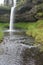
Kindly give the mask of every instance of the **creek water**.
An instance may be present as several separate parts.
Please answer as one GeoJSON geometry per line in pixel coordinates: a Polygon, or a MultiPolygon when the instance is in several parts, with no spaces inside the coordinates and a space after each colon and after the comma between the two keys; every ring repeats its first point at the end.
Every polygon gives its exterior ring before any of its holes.
{"type": "Polygon", "coordinates": [[[11,8],[11,16],[10,16],[10,27],[9,30],[6,30],[6,33],[5,34],[3,42],[0,44],[0,65],[43,65],[43,54],[40,54],[38,48],[36,46],[33,46],[34,40],[32,37],[29,37],[25,35],[25,33],[20,30],[18,34],[16,31],[13,30],[14,11],[15,12],[16,0],[14,0],[14,6],[11,8]],[[11,34],[9,35],[9,33],[8,33],[10,31],[11,34]],[[12,33],[14,34],[12,35],[12,33]],[[20,31],[21,31],[21,32],[20,31]],[[13,32],[14,32],[14,33],[13,32]]]}
{"type": "Polygon", "coordinates": [[[12,37],[11,35],[11,39],[9,33],[7,33],[9,32],[5,33],[4,39],[2,43],[0,45],[0,65],[43,65],[43,54],[39,54],[38,48],[33,46],[34,41],[35,40],[31,37],[26,36],[24,32],[18,32],[20,33],[15,32],[13,35],[12,37]]]}

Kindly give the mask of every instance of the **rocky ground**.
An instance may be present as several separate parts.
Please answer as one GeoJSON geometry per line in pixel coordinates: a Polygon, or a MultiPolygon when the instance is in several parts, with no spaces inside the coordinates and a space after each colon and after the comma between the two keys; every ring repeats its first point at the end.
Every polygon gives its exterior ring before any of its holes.
{"type": "Polygon", "coordinates": [[[23,36],[19,35],[14,35],[16,36],[13,35],[12,37],[8,36],[5,37],[4,40],[0,45],[0,65],[43,65],[43,54],[41,54],[43,53],[39,54],[38,48],[32,46],[30,45],[34,42],[32,38],[30,37],[29,39],[27,36],[21,35],[23,36]],[[24,45],[24,43],[25,43],[25,44],[24,45]],[[27,43],[28,43],[28,44],[27,45],[27,43]]]}

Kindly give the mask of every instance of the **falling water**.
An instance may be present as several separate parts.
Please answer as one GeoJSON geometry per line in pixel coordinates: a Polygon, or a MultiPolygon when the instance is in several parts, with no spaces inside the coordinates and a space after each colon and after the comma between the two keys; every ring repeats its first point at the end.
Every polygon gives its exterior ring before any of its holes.
{"type": "Polygon", "coordinates": [[[16,0],[14,0],[14,4],[12,8],[11,9],[10,21],[10,31],[13,31],[13,28],[14,16],[16,4],[16,0]]]}

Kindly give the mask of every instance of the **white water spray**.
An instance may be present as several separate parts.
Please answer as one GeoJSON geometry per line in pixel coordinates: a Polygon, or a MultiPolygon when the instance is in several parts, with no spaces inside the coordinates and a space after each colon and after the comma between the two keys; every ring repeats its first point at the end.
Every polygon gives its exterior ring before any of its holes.
{"type": "Polygon", "coordinates": [[[15,10],[16,4],[16,0],[14,0],[14,4],[12,8],[11,9],[10,21],[10,29],[9,27],[10,31],[13,31],[13,26],[14,18],[15,10]]]}

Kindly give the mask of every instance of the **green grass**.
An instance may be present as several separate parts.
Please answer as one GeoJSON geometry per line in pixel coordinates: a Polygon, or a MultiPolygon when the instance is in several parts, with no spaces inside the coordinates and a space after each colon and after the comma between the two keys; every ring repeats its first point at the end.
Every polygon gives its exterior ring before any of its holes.
{"type": "Polygon", "coordinates": [[[28,29],[26,33],[26,34],[35,38],[35,41],[39,43],[43,43],[43,20],[41,20],[37,21],[37,22],[32,24],[30,23],[29,27],[28,25],[28,29]]]}
{"type": "Polygon", "coordinates": [[[17,28],[22,29],[28,29],[28,27],[29,23],[26,23],[22,22],[24,23],[18,22],[20,23],[16,23],[13,25],[17,28]]]}
{"type": "Polygon", "coordinates": [[[4,35],[3,32],[0,32],[0,44],[3,40],[4,35]]]}
{"type": "Polygon", "coordinates": [[[8,29],[9,25],[9,23],[0,23],[0,44],[3,40],[4,36],[4,32],[1,31],[8,29]]]}
{"type": "Polygon", "coordinates": [[[42,48],[39,50],[43,51],[43,20],[39,20],[36,22],[31,23],[33,22],[30,23],[29,22],[27,23],[17,23],[15,24],[16,28],[25,29],[26,29],[26,33],[28,36],[32,36],[35,40],[34,46],[35,45],[41,44],[40,48],[42,48]]]}
{"type": "Polygon", "coordinates": [[[26,23],[22,22],[24,23],[15,23],[15,26],[16,28],[25,29],[27,30],[26,33],[29,37],[30,36],[34,37],[36,42],[41,43],[43,43],[43,20],[38,20],[37,22],[29,23],[30,22],[26,23]]]}
{"type": "Polygon", "coordinates": [[[0,26],[0,44],[3,40],[4,34],[2,31],[3,28],[0,26]]]}
{"type": "Polygon", "coordinates": [[[9,27],[9,23],[0,23],[0,29],[3,30],[7,29],[9,27]]]}
{"type": "MultiPolygon", "coordinates": [[[[43,20],[39,20],[36,22],[31,23],[33,22],[29,23],[31,22],[24,23],[26,22],[20,23],[22,22],[16,23],[14,25],[15,27],[20,29],[24,29],[27,30],[26,33],[29,37],[30,36],[34,37],[36,42],[41,43],[43,43],[43,20]]],[[[9,26],[9,24],[7,23],[0,23],[0,27],[2,30],[8,28],[9,26]]]]}
{"type": "Polygon", "coordinates": [[[38,22],[31,24],[31,22],[29,26],[28,27],[28,31],[27,29],[26,33],[28,36],[32,36],[35,40],[34,46],[35,45],[41,44],[40,45],[42,46],[39,47],[40,51],[43,51],[43,20],[41,20],[37,21],[38,22]]]}
{"type": "Polygon", "coordinates": [[[7,28],[9,27],[9,23],[0,23],[0,44],[3,40],[4,36],[4,32],[1,31],[8,29],[7,28]]]}
{"type": "MultiPolygon", "coordinates": [[[[29,36],[32,36],[35,40],[34,46],[35,45],[41,44],[42,46],[41,48],[40,46],[42,52],[43,47],[42,49],[43,46],[43,20],[39,20],[36,22],[30,22],[32,23],[28,22],[27,23],[23,22],[16,23],[13,25],[17,28],[21,29],[25,29],[26,30],[26,34],[29,36]]],[[[6,30],[9,26],[9,23],[3,23],[5,24],[1,23],[0,24],[0,30],[4,30],[6,27],[6,30]]],[[[3,33],[1,31],[0,35],[1,33],[0,39],[4,38],[3,37],[3,33]]]]}

